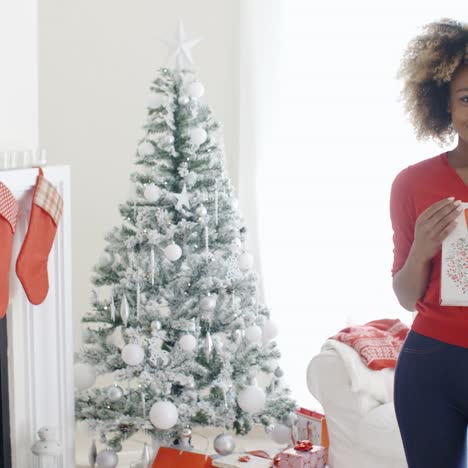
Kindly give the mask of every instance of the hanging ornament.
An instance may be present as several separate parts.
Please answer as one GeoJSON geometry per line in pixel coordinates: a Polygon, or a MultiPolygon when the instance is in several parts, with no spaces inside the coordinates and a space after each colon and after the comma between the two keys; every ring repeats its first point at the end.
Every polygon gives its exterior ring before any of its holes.
{"type": "Polygon", "coordinates": [[[210,295],[205,297],[200,301],[200,306],[202,310],[207,311],[212,311],[215,309],[216,305],[216,296],[214,295],[210,295]]]}
{"type": "Polygon", "coordinates": [[[95,439],[93,439],[92,444],[89,451],[88,456],[88,460],[90,467],[91,468],[95,468],[96,461],[97,457],[97,452],[96,443],[95,439]]]}
{"type": "Polygon", "coordinates": [[[83,390],[93,386],[96,380],[96,369],[92,365],[85,363],[77,363],[74,367],[74,375],[75,387],[79,390],[83,390]]]}
{"type": "Polygon", "coordinates": [[[193,335],[187,334],[182,336],[179,340],[179,345],[182,350],[186,352],[190,352],[194,351],[197,345],[197,341],[195,337],[193,335]]]}
{"type": "Polygon", "coordinates": [[[164,251],[166,258],[167,258],[171,261],[176,261],[181,257],[182,253],[182,251],[181,247],[174,243],[172,243],[166,247],[164,251]]]}
{"type": "Polygon", "coordinates": [[[197,208],[196,213],[201,217],[203,217],[207,215],[207,208],[202,205],[197,208]]]}
{"type": "Polygon", "coordinates": [[[123,389],[119,386],[115,385],[108,388],[107,395],[108,399],[112,402],[116,402],[120,400],[123,396],[124,394],[123,389]]]}
{"type": "Polygon", "coordinates": [[[279,423],[274,426],[274,427],[271,433],[271,436],[273,440],[277,443],[282,445],[285,444],[289,443],[291,439],[291,429],[283,424],[279,423]]]}
{"type": "Polygon", "coordinates": [[[206,130],[200,127],[189,130],[191,131],[190,132],[190,139],[192,143],[193,144],[198,146],[202,144],[206,141],[208,136],[206,130]]]}
{"type": "Polygon", "coordinates": [[[278,334],[278,329],[276,325],[272,320],[268,319],[264,322],[263,329],[263,341],[266,343],[270,341],[275,338],[278,334]]]}
{"type": "Polygon", "coordinates": [[[213,443],[215,451],[220,455],[225,456],[223,455],[228,455],[234,452],[235,448],[235,442],[232,436],[225,433],[221,433],[215,438],[213,443]]]}
{"type": "Polygon", "coordinates": [[[97,467],[102,468],[113,468],[117,467],[119,459],[118,458],[117,454],[113,450],[109,449],[105,449],[100,452],[97,456],[96,463],[97,463],[97,467]]]}
{"type": "Polygon", "coordinates": [[[140,312],[141,294],[141,290],[139,282],[138,281],[136,288],[136,315],[138,320],[140,317],[140,312]]]}
{"type": "Polygon", "coordinates": [[[234,342],[237,344],[240,344],[241,340],[242,342],[243,335],[242,331],[239,329],[235,329],[233,333],[234,342]]]}
{"type": "Polygon", "coordinates": [[[142,468],[150,468],[150,466],[151,462],[152,462],[150,449],[147,443],[145,443],[144,446],[141,458],[141,462],[143,466],[142,468]]]}
{"type": "Polygon", "coordinates": [[[147,418],[146,417],[146,396],[144,392],[142,392],[141,397],[142,407],[142,411],[143,419],[147,418]]]}
{"type": "Polygon", "coordinates": [[[192,83],[191,83],[188,88],[188,94],[193,98],[197,99],[203,96],[205,91],[203,84],[200,82],[196,81],[192,83]]]}
{"type": "Polygon", "coordinates": [[[188,104],[190,100],[189,99],[187,96],[180,96],[178,100],[179,104],[184,105],[188,104]]]}
{"type": "Polygon", "coordinates": [[[151,325],[150,325],[153,332],[161,330],[162,326],[162,324],[159,320],[155,320],[151,322],[151,325]]]}
{"type": "Polygon", "coordinates": [[[166,430],[171,428],[177,423],[178,419],[178,411],[176,406],[172,402],[164,401],[159,401],[153,405],[150,411],[150,420],[153,425],[157,428],[162,430],[166,430]]]}
{"type": "Polygon", "coordinates": [[[122,321],[125,326],[127,326],[128,321],[130,312],[129,311],[129,305],[127,300],[126,295],[123,295],[120,308],[120,314],[122,321]]]}
{"type": "Polygon", "coordinates": [[[103,267],[107,267],[111,265],[112,264],[114,260],[113,256],[110,252],[106,251],[103,251],[99,257],[99,261],[98,259],[99,266],[103,267]]]}
{"type": "Polygon", "coordinates": [[[157,93],[153,92],[148,96],[148,107],[152,109],[156,109],[163,105],[164,101],[164,97],[161,93],[157,93]]]}
{"type": "Polygon", "coordinates": [[[185,206],[188,210],[190,207],[190,195],[187,191],[186,184],[184,183],[182,191],[180,194],[174,193],[173,192],[173,196],[177,199],[176,208],[176,209],[180,211],[185,206]]]}
{"type": "Polygon", "coordinates": [[[138,145],[138,153],[141,157],[145,157],[150,156],[154,154],[154,147],[149,141],[145,141],[138,145]]]}
{"type": "Polygon", "coordinates": [[[148,201],[152,203],[156,202],[161,197],[162,193],[161,189],[153,183],[149,183],[145,188],[144,193],[144,198],[148,201]]]}
{"type": "Polygon", "coordinates": [[[113,294],[112,296],[110,306],[110,311],[111,319],[114,323],[116,319],[116,310],[114,300],[113,294]]]}
{"type": "Polygon", "coordinates": [[[284,376],[284,371],[279,367],[277,367],[274,372],[274,375],[278,378],[280,378],[284,376]]]}
{"type": "Polygon", "coordinates": [[[215,194],[215,224],[218,225],[218,208],[219,200],[218,185],[218,181],[216,181],[215,194]]]}
{"type": "Polygon", "coordinates": [[[140,345],[136,344],[128,344],[124,346],[121,352],[122,359],[127,365],[134,366],[141,364],[143,362],[145,354],[143,349],[140,345]]]}
{"type": "Polygon", "coordinates": [[[266,396],[263,390],[259,387],[255,385],[251,385],[246,387],[238,393],[237,401],[240,408],[245,412],[255,414],[262,410],[265,406],[266,396]]]}
{"type": "Polygon", "coordinates": [[[260,342],[262,338],[262,330],[259,326],[255,325],[253,325],[246,328],[245,332],[245,336],[246,338],[250,343],[255,344],[260,342]]]}
{"type": "Polygon", "coordinates": [[[192,434],[192,429],[188,426],[181,431],[178,441],[177,449],[187,451],[192,451],[193,447],[190,442],[192,434]]]}
{"type": "Polygon", "coordinates": [[[151,247],[150,256],[150,274],[151,282],[152,286],[154,286],[155,278],[155,254],[154,247],[151,247]]]}
{"type": "Polygon", "coordinates": [[[245,252],[239,256],[239,267],[242,271],[246,271],[252,268],[253,264],[253,257],[250,253],[246,252],[245,252]]]}
{"type": "Polygon", "coordinates": [[[206,360],[209,362],[211,358],[213,349],[213,345],[212,338],[210,332],[207,332],[206,336],[205,336],[203,349],[206,360]]]}

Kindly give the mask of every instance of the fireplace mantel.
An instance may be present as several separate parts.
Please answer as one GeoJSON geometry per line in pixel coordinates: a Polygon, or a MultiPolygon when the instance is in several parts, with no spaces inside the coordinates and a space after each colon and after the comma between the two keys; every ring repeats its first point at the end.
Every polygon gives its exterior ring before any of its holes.
{"type": "Polygon", "coordinates": [[[70,181],[69,168],[65,166],[43,168],[45,177],[58,188],[64,200],[64,213],[59,224],[57,234],[48,264],[50,286],[48,295],[43,304],[36,306],[30,304],[15,273],[15,263],[28,226],[33,188],[38,174],[38,169],[25,169],[0,172],[0,179],[12,192],[19,204],[19,214],[11,267],[10,300],[7,323],[8,343],[8,365],[11,443],[13,468],[33,467],[31,447],[37,439],[37,430],[44,425],[56,427],[59,439],[63,447],[63,453],[59,467],[74,468],[74,397],[73,374],[73,347],[71,293],[71,230],[70,181]]]}

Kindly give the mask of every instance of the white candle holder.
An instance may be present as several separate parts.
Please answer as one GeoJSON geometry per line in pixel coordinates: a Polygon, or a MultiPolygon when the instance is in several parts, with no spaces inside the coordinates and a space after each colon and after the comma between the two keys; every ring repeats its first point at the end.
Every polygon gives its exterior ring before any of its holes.
{"type": "Polygon", "coordinates": [[[0,171],[36,167],[44,167],[47,163],[47,156],[45,148],[36,148],[34,149],[12,150],[0,152],[0,171]]]}
{"type": "Polygon", "coordinates": [[[59,459],[62,453],[61,443],[56,440],[58,434],[54,428],[46,427],[42,427],[38,432],[39,441],[34,444],[31,449],[34,456],[35,454],[33,468],[59,468],[59,459]]]}

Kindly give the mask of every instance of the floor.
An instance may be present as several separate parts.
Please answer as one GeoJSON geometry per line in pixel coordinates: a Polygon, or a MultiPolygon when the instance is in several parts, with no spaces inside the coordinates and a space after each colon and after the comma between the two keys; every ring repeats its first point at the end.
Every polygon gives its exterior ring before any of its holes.
{"type": "MultiPolygon", "coordinates": [[[[256,426],[248,436],[235,436],[236,446],[236,451],[242,452],[247,450],[272,449],[276,449],[280,450],[285,447],[276,444],[269,435],[265,433],[263,426],[256,426]]],[[[123,449],[119,454],[119,461],[118,468],[129,468],[141,459],[144,442],[150,439],[144,434],[137,434],[130,440],[126,442],[123,449]]],[[[213,443],[214,438],[223,431],[216,428],[202,428],[193,432],[192,439],[192,443],[197,451],[210,454],[214,454],[213,443]]],[[[76,460],[77,464],[76,468],[89,468],[88,459],[88,454],[92,441],[92,437],[78,427],[77,429],[76,450],[76,460]]],[[[98,452],[104,448],[104,447],[97,443],[98,452]]]]}

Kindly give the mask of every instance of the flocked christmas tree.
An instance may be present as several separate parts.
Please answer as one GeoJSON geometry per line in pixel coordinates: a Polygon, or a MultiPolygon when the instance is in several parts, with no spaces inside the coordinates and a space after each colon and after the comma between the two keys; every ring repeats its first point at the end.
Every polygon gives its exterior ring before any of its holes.
{"type": "Polygon", "coordinates": [[[120,206],[123,223],[106,236],[107,245],[95,268],[92,311],[83,317],[85,332],[75,371],[77,389],[76,415],[101,435],[101,441],[114,448],[137,431],[146,431],[162,444],[170,445],[183,434],[189,436],[191,427],[210,425],[245,435],[257,421],[270,431],[275,421],[287,415],[295,406],[281,380],[282,372],[278,365],[279,352],[275,340],[276,328],[269,316],[269,309],[257,301],[257,274],[252,270],[253,257],[246,249],[246,229],[241,218],[231,183],[226,175],[221,131],[208,106],[201,101],[205,90],[191,69],[190,49],[197,41],[186,41],[180,24],[178,39],[172,43],[171,67],[160,70],[151,85],[144,135],[138,145],[136,157],[137,171],[130,175],[136,195],[120,206]],[[95,375],[112,374],[114,382],[112,386],[95,386],[95,375]],[[261,373],[266,383],[259,386],[257,378],[261,373]]]}

